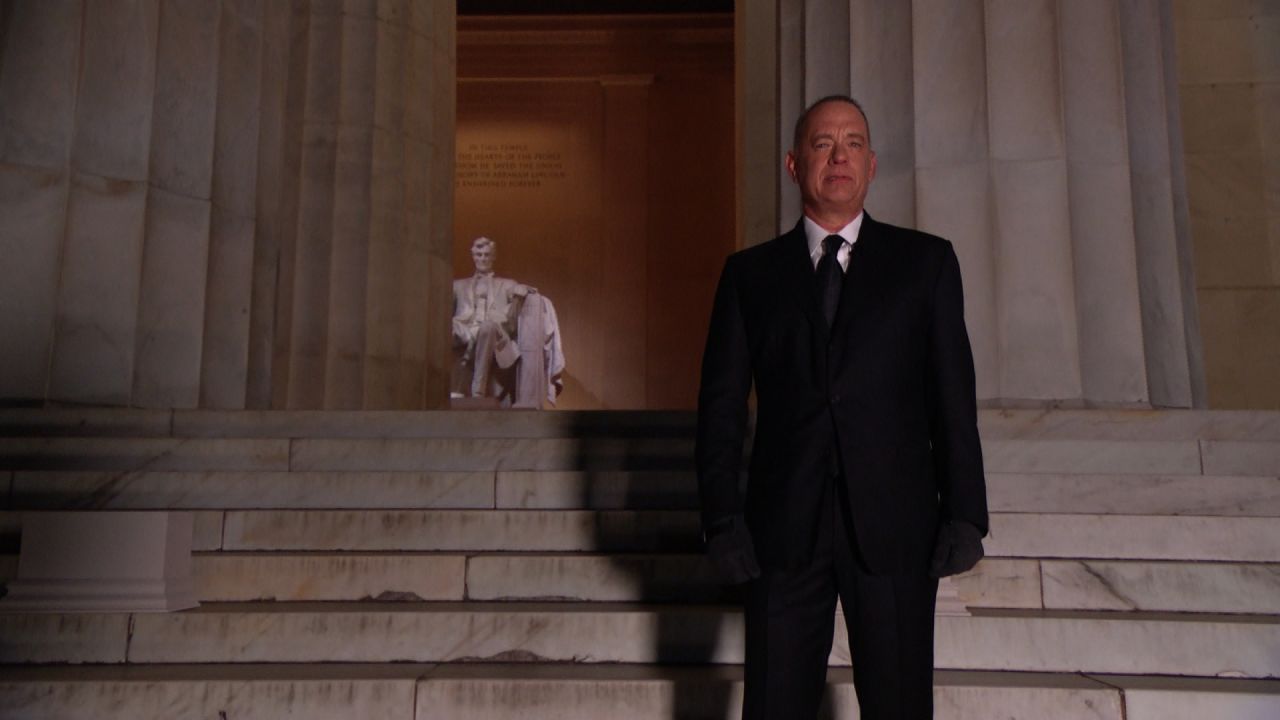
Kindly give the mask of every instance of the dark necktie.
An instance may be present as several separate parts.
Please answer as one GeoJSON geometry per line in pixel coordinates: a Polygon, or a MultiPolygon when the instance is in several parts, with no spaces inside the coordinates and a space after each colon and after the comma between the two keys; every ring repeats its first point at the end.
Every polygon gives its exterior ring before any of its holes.
{"type": "Polygon", "coordinates": [[[819,294],[822,304],[823,312],[829,328],[833,325],[840,297],[843,277],[842,269],[837,258],[837,252],[844,242],[844,238],[838,235],[828,235],[822,242],[824,252],[818,263],[816,270],[819,294]]]}

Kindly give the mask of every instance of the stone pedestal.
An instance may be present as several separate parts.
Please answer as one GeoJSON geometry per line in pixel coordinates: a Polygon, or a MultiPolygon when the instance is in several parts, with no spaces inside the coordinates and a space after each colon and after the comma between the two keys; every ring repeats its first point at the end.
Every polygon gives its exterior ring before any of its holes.
{"type": "Polygon", "coordinates": [[[183,512],[25,512],[22,523],[22,542],[17,578],[8,585],[9,593],[0,603],[0,611],[25,612],[165,612],[198,606],[191,574],[192,514],[183,512]]]}

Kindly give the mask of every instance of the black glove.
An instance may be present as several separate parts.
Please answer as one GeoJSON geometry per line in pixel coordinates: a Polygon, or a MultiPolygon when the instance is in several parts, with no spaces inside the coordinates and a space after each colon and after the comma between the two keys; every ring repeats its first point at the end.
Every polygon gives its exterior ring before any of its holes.
{"type": "Polygon", "coordinates": [[[734,515],[713,523],[707,533],[707,551],[723,582],[733,585],[744,583],[760,576],[761,571],[757,562],[752,540],[742,515],[734,515]]]}
{"type": "Polygon", "coordinates": [[[940,578],[962,573],[974,567],[983,557],[982,533],[974,525],[963,521],[954,520],[945,522],[939,530],[930,569],[930,577],[940,578]]]}

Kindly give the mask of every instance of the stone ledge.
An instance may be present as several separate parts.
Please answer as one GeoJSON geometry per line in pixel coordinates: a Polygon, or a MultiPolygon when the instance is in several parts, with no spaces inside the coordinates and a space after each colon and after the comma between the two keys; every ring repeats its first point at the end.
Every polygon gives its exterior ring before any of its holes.
{"type": "MultiPolygon", "coordinates": [[[[741,613],[718,607],[519,603],[249,603],[205,606],[190,612],[135,615],[127,656],[129,663],[356,662],[451,662],[466,661],[614,663],[741,663],[741,613]]],[[[937,664],[941,669],[1265,677],[1280,677],[1280,660],[1273,652],[1280,643],[1280,617],[1196,615],[1182,613],[1128,613],[985,610],[968,617],[937,618],[937,664]]],[[[0,662],[85,662],[97,657],[113,657],[97,638],[61,633],[45,619],[42,633],[27,629],[30,616],[0,616],[0,633],[19,642],[5,642],[0,662]],[[42,644],[55,636],[60,642],[52,648],[42,644]]],[[[839,666],[849,665],[848,649],[839,617],[830,663],[839,666]]],[[[122,622],[125,616],[76,616],[81,623],[122,622]]]]}
{"type": "MultiPolygon", "coordinates": [[[[126,471],[22,470],[3,472],[0,478],[12,483],[12,496],[2,498],[14,509],[416,509],[698,509],[696,476],[690,471],[350,471],[126,471]]],[[[1280,517],[1280,477],[1230,476],[1009,473],[987,473],[989,502],[993,512],[1033,512],[1051,514],[1111,514],[1280,517]]]]}
{"type": "Polygon", "coordinates": [[[693,442],[691,438],[516,438],[484,437],[480,438],[453,438],[299,439],[291,442],[291,470],[389,471],[424,470],[457,471],[551,470],[692,470],[693,442]]]}
{"type": "Polygon", "coordinates": [[[19,471],[15,472],[12,506],[21,509],[298,509],[317,508],[494,508],[494,474],[490,472],[325,472],[239,471],[178,472],[169,471],[107,472],[55,471],[19,471]]]}
{"type": "Polygon", "coordinates": [[[1280,517],[1280,477],[1155,475],[992,473],[987,474],[988,498],[992,512],[1031,512],[1048,513],[1280,517]]]}
{"type": "MultiPolygon", "coordinates": [[[[613,471],[692,472],[694,443],[690,437],[576,437],[520,438],[491,437],[373,438],[295,438],[0,437],[0,466],[8,470],[164,471],[220,470],[388,472],[613,471]]],[[[1224,475],[1280,477],[1280,441],[1059,439],[987,439],[982,440],[986,468],[989,473],[1175,476],[1224,475]]]]}
{"type": "Polygon", "coordinates": [[[24,438],[0,437],[0,465],[15,470],[163,471],[170,470],[289,470],[289,441],[280,439],[205,439],[69,437],[24,438]]]}
{"type": "Polygon", "coordinates": [[[402,720],[412,716],[416,686],[416,678],[391,678],[353,679],[338,677],[322,679],[297,678],[281,679],[257,669],[228,678],[227,674],[206,668],[185,679],[150,678],[134,673],[122,679],[95,677],[95,673],[83,672],[77,679],[16,679],[9,674],[0,684],[0,706],[5,707],[5,717],[14,720],[61,718],[83,718],[133,720],[205,720],[209,718],[233,718],[247,720],[295,717],[311,720],[344,720],[355,717],[365,720],[402,720]]]}
{"type": "MultiPolygon", "coordinates": [[[[606,717],[621,720],[670,720],[674,718],[736,718],[740,716],[741,674],[740,666],[662,667],[629,665],[455,664],[396,664],[275,664],[40,667],[0,667],[0,703],[14,718],[83,717],[126,720],[181,720],[214,717],[221,711],[239,719],[305,717],[326,720],[353,717],[386,720],[412,718],[417,692],[417,719],[486,720],[595,720],[606,717]]],[[[935,702],[939,720],[989,720],[994,717],[1047,718],[1058,720],[1204,720],[1208,718],[1270,719],[1280,699],[1280,682],[1187,677],[1180,678],[943,670],[935,673],[935,702]]],[[[826,702],[841,717],[856,717],[849,670],[830,669],[826,702]]]]}
{"type": "Polygon", "coordinates": [[[312,554],[216,553],[197,555],[193,560],[193,572],[197,592],[202,602],[287,601],[339,601],[391,599],[407,601],[464,600],[467,557],[459,555],[383,554],[312,554]]]}
{"type": "MultiPolygon", "coordinates": [[[[550,510],[230,510],[226,511],[194,511],[194,551],[314,551],[595,552],[700,552],[700,524],[696,511],[550,510]]],[[[1041,559],[1148,560],[1271,563],[1280,561],[1280,525],[1274,518],[1013,513],[992,513],[990,535],[984,540],[988,557],[1041,559]]],[[[16,547],[21,525],[22,512],[0,510],[0,546],[16,547]]]]}
{"type": "Polygon", "coordinates": [[[10,614],[0,612],[0,663],[125,663],[129,636],[130,615],[125,613],[99,614],[10,614]]]}
{"type": "MultiPolygon", "coordinates": [[[[201,602],[423,600],[724,603],[733,601],[734,591],[721,586],[703,555],[628,555],[499,553],[472,555],[441,553],[252,553],[221,552],[196,554],[192,569],[201,602]]],[[[960,601],[970,608],[1040,609],[1077,610],[1129,610],[1280,615],[1280,564],[1007,559],[987,557],[974,570],[956,577],[960,601]]],[[[16,575],[17,557],[0,555],[0,585],[16,575]]]]}
{"type": "MultiPolygon", "coordinates": [[[[227,511],[222,549],[231,550],[297,550],[532,551],[693,551],[701,548],[699,519],[693,511],[437,510],[369,511],[227,511]]],[[[1280,559],[1280,525],[1273,518],[993,513],[990,534],[986,541],[987,554],[994,557],[1183,560],[1270,562],[1280,559]]]]}
{"type": "Polygon", "coordinates": [[[23,436],[110,436],[167,437],[172,433],[172,410],[115,409],[101,408],[70,409],[0,408],[0,437],[23,436]]]}
{"type": "Polygon", "coordinates": [[[1280,560],[1280,524],[1274,518],[1122,515],[992,513],[990,534],[984,541],[988,555],[999,557],[1122,559],[1251,562],[1265,563],[1280,560]]]}
{"type": "Polygon", "coordinates": [[[699,549],[701,545],[698,513],[691,511],[536,511],[514,510],[426,510],[418,511],[227,511],[223,548],[229,550],[354,550],[358,551],[537,550],[573,551],[587,550],[642,551],[699,549]]]}
{"type": "Polygon", "coordinates": [[[456,412],[439,411],[201,411],[177,410],[173,416],[174,434],[207,437],[241,436],[253,437],[409,438],[456,437],[487,438],[541,438],[599,436],[683,437],[692,435],[695,424],[694,413],[653,411],[530,411],[520,410],[456,412]]]}
{"type": "MultiPolygon", "coordinates": [[[[591,435],[691,437],[696,422],[693,411],[504,411],[463,413],[444,411],[274,411],[152,410],[93,408],[32,409],[0,408],[0,436],[33,435],[108,435],[222,437],[554,437],[591,435]]],[[[1169,409],[1013,409],[983,408],[978,414],[980,432],[988,439],[1074,438],[1078,439],[1163,440],[1228,439],[1233,440],[1280,441],[1280,411],[1212,411],[1169,409]]]]}

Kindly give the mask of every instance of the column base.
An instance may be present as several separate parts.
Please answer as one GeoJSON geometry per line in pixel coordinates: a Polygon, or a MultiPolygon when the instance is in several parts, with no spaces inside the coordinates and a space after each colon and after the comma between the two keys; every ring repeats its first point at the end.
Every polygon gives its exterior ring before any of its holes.
{"type": "Polygon", "coordinates": [[[8,594],[0,602],[0,612],[169,612],[198,606],[191,570],[193,519],[189,512],[110,511],[79,512],[27,512],[22,515],[22,535],[17,577],[8,584],[8,594]]]}

